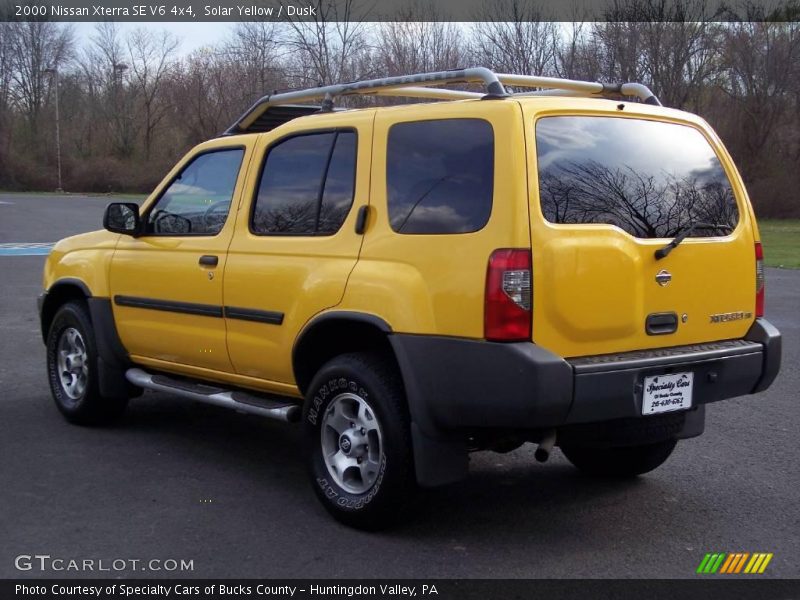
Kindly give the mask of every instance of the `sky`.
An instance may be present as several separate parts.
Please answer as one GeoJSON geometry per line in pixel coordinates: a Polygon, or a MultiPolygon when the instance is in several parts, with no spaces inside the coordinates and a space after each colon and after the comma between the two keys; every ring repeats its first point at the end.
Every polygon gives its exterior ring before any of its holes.
{"type": "MultiPolygon", "coordinates": [[[[142,27],[147,28],[152,28],[157,31],[167,30],[175,34],[182,41],[178,52],[182,55],[186,55],[200,47],[213,45],[225,38],[236,24],[229,22],[221,23],[199,22],[173,22],[141,23],[119,22],[119,26],[124,35],[130,30],[142,27]]],[[[87,41],[94,33],[96,23],[81,22],[73,24],[77,41],[81,43],[87,41]]]]}

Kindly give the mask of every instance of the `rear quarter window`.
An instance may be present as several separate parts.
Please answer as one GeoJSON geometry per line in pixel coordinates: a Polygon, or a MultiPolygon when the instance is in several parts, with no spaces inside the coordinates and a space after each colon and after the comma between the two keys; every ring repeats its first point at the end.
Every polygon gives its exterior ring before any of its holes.
{"type": "Polygon", "coordinates": [[[387,153],[387,199],[390,224],[395,232],[407,234],[450,234],[476,232],[488,223],[492,208],[494,164],[494,134],[490,123],[480,119],[447,119],[400,123],[393,125],[389,131],[387,153]]]}
{"type": "Polygon", "coordinates": [[[535,124],[541,206],[545,219],[552,223],[571,224],[613,224],[637,238],[666,238],[675,236],[692,223],[701,222],[712,227],[694,229],[693,237],[724,235],[731,232],[739,220],[737,205],[729,180],[712,147],[699,131],[684,125],[628,118],[584,116],[543,117],[535,124]]]}

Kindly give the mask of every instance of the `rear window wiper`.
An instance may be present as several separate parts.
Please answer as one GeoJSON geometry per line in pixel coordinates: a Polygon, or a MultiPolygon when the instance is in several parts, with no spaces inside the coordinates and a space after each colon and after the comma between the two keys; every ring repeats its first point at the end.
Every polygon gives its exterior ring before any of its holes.
{"type": "Polygon", "coordinates": [[[656,261],[665,257],[675,248],[697,229],[713,229],[717,230],[721,229],[729,232],[733,230],[733,226],[726,224],[719,224],[703,222],[696,222],[689,225],[679,232],[678,235],[665,246],[656,250],[654,254],[656,261]]]}

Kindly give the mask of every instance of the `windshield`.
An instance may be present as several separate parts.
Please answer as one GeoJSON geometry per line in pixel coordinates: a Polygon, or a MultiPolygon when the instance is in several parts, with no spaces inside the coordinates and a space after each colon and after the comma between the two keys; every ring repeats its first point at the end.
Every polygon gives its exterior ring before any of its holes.
{"type": "Polygon", "coordinates": [[[540,119],[536,126],[536,136],[541,207],[545,218],[552,223],[573,224],[613,224],[638,238],[672,238],[694,223],[699,222],[720,226],[694,229],[690,237],[725,235],[735,227],[739,218],[737,206],[730,183],[713,149],[699,131],[684,125],[628,118],[581,116],[559,116],[540,119]]]}

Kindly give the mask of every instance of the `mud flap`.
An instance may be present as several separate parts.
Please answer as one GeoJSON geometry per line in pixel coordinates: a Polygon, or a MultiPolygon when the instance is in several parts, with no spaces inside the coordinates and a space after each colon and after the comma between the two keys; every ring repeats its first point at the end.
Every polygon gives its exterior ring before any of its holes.
{"type": "Polygon", "coordinates": [[[467,476],[469,459],[466,443],[462,441],[455,441],[437,440],[423,433],[416,423],[412,421],[411,430],[417,483],[422,487],[433,487],[459,481],[467,476]]]}

